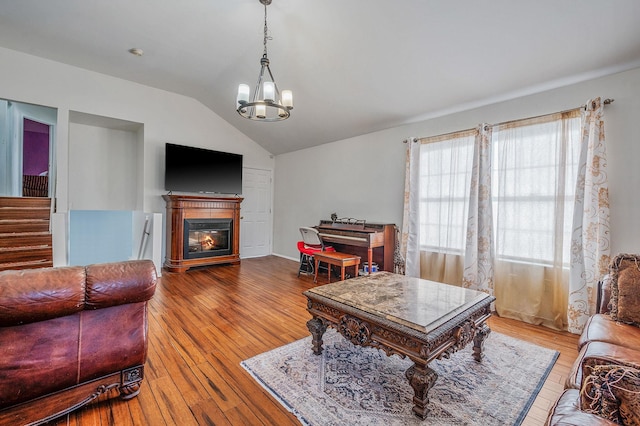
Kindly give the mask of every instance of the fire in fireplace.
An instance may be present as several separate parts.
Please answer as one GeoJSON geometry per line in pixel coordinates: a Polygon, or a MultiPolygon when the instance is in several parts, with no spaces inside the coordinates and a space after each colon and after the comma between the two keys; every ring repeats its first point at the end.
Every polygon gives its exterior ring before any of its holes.
{"type": "Polygon", "coordinates": [[[232,235],[233,223],[232,219],[184,219],[184,259],[190,259],[228,255],[232,253],[232,235]]]}

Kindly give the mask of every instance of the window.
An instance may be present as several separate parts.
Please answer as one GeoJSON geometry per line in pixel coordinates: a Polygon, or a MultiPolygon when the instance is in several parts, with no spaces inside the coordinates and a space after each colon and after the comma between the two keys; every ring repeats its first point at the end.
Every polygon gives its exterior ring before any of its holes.
{"type": "Polygon", "coordinates": [[[496,296],[495,309],[502,316],[580,333],[589,314],[595,310],[594,291],[597,279],[606,273],[609,257],[609,208],[602,100],[595,98],[582,107],[569,111],[493,125],[483,124],[472,130],[433,137],[408,140],[403,228],[403,243],[406,247],[406,270],[409,275],[483,291],[496,296]]]}
{"type": "MultiPolygon", "coordinates": [[[[577,110],[569,113],[560,113],[493,126],[492,139],[492,195],[495,252],[497,260],[541,264],[568,264],[572,214],[580,141],[580,118],[577,110]]],[[[471,173],[473,166],[474,139],[476,130],[435,137],[421,140],[420,164],[420,246],[423,251],[464,255],[471,173]]]]}
{"type": "Polygon", "coordinates": [[[493,156],[492,163],[492,192],[495,252],[498,260],[543,264],[564,264],[568,267],[571,225],[580,142],[580,117],[555,114],[550,116],[516,122],[494,128],[492,139],[493,156]]]}

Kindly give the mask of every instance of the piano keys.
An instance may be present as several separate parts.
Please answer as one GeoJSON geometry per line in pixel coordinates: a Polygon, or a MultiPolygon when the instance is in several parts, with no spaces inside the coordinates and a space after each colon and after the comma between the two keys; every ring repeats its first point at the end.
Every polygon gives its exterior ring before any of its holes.
{"type": "Polygon", "coordinates": [[[335,222],[330,220],[321,220],[319,225],[315,227],[319,232],[320,236],[325,244],[330,244],[338,251],[358,255],[371,266],[373,262],[378,264],[380,270],[394,272],[393,256],[395,248],[395,224],[370,223],[362,221],[354,223],[335,222]]]}

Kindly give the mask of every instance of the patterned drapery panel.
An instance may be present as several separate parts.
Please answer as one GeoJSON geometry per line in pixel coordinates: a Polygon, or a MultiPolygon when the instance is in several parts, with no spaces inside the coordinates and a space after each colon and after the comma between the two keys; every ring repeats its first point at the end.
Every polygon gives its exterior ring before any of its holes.
{"type": "Polygon", "coordinates": [[[475,137],[471,183],[470,188],[469,211],[467,219],[467,228],[464,264],[463,286],[488,293],[494,295],[494,274],[493,223],[491,189],[491,176],[492,172],[491,161],[492,157],[491,150],[491,139],[492,129],[489,125],[481,124],[475,137]]]}
{"type": "Polygon", "coordinates": [[[573,333],[581,333],[589,316],[595,312],[597,281],[607,272],[610,256],[609,206],[608,193],[606,149],[603,116],[603,104],[599,97],[587,102],[581,116],[582,126],[582,138],[579,168],[576,186],[576,192],[572,231],[568,318],[568,330],[573,333]]]}
{"type": "Polygon", "coordinates": [[[404,201],[403,220],[401,238],[401,250],[405,260],[405,275],[413,277],[420,277],[420,252],[419,241],[420,231],[419,208],[419,191],[420,181],[419,176],[420,170],[420,149],[416,139],[412,137],[405,140],[406,146],[406,159],[405,182],[404,201]]]}

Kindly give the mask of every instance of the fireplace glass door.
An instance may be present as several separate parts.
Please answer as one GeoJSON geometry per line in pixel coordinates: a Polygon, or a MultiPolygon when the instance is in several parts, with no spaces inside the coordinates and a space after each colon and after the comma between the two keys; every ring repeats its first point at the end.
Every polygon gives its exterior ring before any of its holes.
{"type": "Polygon", "coordinates": [[[184,259],[190,259],[221,256],[232,254],[232,228],[233,224],[231,219],[184,219],[184,259]]]}

